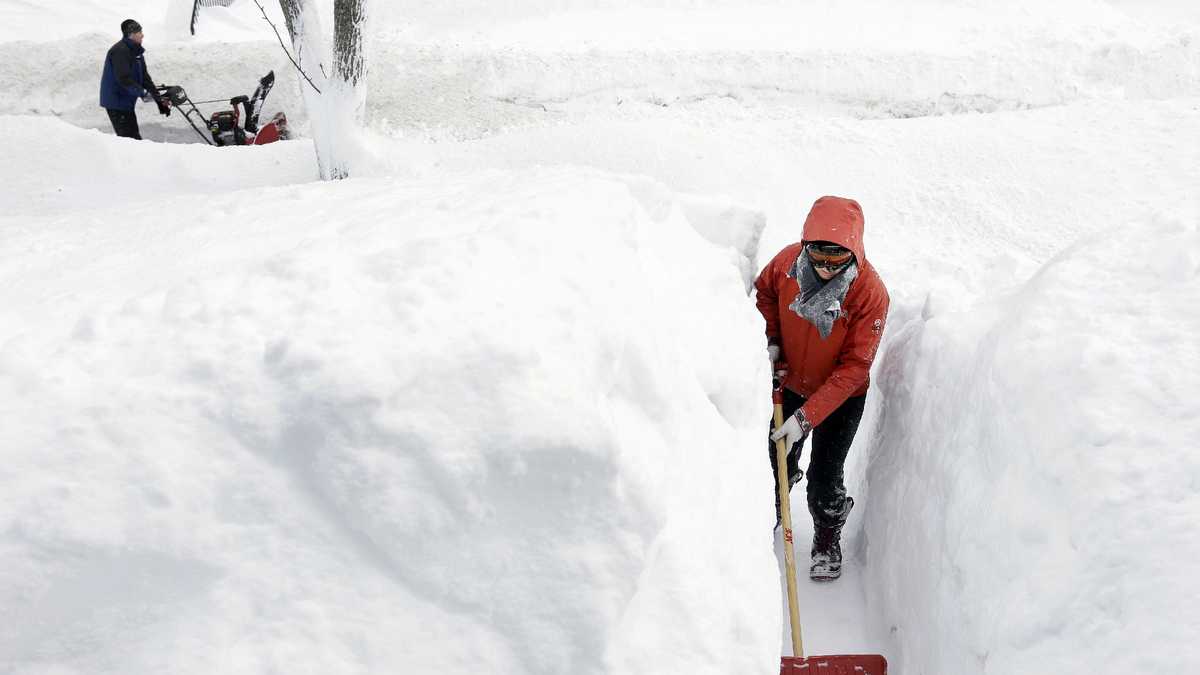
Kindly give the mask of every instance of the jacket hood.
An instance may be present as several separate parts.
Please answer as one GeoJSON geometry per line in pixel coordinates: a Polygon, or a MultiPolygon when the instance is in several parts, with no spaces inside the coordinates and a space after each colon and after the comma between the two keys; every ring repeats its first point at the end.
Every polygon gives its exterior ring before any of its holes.
{"type": "Polygon", "coordinates": [[[855,200],[832,196],[825,196],[818,199],[813,205],[806,219],[803,230],[803,242],[820,241],[833,242],[851,250],[860,266],[864,264],[866,259],[863,241],[864,219],[862,208],[855,200]]]}

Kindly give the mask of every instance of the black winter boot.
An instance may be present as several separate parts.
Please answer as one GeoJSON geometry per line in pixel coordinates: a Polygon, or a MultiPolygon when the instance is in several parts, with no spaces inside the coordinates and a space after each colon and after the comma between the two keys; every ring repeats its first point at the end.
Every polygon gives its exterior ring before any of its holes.
{"type": "Polygon", "coordinates": [[[845,520],[853,506],[853,499],[847,496],[844,510],[839,521],[835,526],[827,527],[814,524],[814,537],[811,552],[812,563],[810,569],[810,579],[818,581],[834,580],[840,577],[842,564],[842,553],[840,545],[840,536],[845,520]]]}
{"type": "Polygon", "coordinates": [[[839,578],[841,573],[842,557],[840,542],[841,526],[829,528],[823,527],[815,527],[813,543],[811,553],[812,563],[810,569],[810,580],[831,580],[839,578]]]}

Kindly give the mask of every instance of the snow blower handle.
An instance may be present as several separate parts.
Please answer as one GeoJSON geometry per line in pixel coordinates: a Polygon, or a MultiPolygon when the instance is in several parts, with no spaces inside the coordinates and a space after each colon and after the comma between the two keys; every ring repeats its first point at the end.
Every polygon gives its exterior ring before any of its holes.
{"type": "MultiPolygon", "coordinates": [[[[777,479],[781,521],[784,538],[783,542],[791,634],[794,656],[803,658],[804,652],[799,613],[795,555],[793,538],[787,458],[790,449],[785,438],[781,438],[776,443],[776,457],[777,479]]],[[[774,416],[774,426],[777,430],[784,425],[782,378],[777,377],[773,392],[774,416]]]]}
{"type": "Polygon", "coordinates": [[[161,85],[156,88],[159,94],[160,98],[167,101],[171,104],[177,106],[187,101],[187,95],[184,89],[179,86],[165,86],[161,85]]]}

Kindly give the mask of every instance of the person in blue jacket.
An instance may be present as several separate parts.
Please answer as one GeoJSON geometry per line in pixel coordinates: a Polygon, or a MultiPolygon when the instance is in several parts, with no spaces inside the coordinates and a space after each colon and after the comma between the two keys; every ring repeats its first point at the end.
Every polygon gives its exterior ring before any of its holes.
{"type": "Polygon", "coordinates": [[[142,28],[138,22],[132,19],[127,19],[121,23],[122,39],[113,45],[106,54],[100,87],[100,104],[107,112],[117,136],[141,140],[137,117],[134,108],[138,97],[147,102],[154,99],[160,113],[165,116],[170,115],[169,103],[160,96],[146,66],[142,44],[144,36],[142,28]]]}

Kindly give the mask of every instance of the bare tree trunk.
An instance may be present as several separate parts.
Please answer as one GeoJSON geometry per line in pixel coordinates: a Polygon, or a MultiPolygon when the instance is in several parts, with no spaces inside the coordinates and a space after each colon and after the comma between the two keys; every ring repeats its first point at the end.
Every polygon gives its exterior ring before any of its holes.
{"type": "Polygon", "coordinates": [[[288,33],[293,43],[293,47],[295,47],[297,37],[296,30],[297,22],[300,12],[300,7],[299,0],[278,0],[284,17],[288,33]]]}
{"type": "Polygon", "coordinates": [[[357,86],[364,71],[363,42],[362,32],[365,16],[364,5],[366,0],[335,0],[334,9],[334,51],[336,72],[341,79],[353,86],[357,86]]]}
{"type": "Polygon", "coordinates": [[[317,64],[317,68],[305,67],[322,82],[319,92],[304,91],[319,168],[323,179],[334,180],[349,177],[351,160],[362,147],[358,133],[365,110],[365,89],[364,26],[367,0],[334,0],[333,68],[328,73],[320,59],[329,57],[328,42],[321,42],[319,17],[313,8],[306,8],[308,0],[278,0],[300,63],[317,64]]]}

